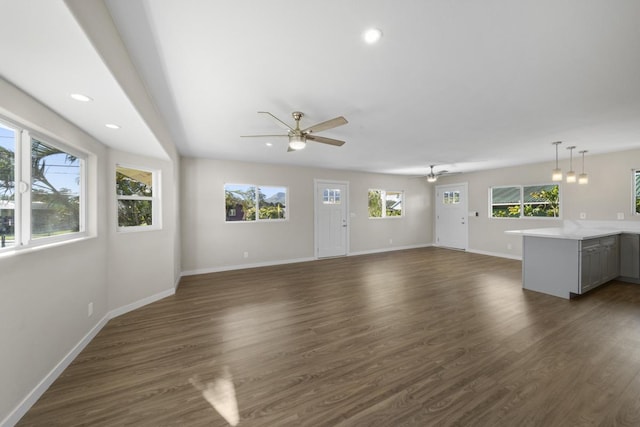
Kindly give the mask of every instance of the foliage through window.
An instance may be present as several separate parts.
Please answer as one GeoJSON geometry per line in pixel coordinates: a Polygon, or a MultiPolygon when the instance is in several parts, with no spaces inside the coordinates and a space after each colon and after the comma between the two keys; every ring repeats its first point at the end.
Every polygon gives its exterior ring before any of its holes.
{"type": "Polygon", "coordinates": [[[157,217],[154,213],[154,209],[158,209],[158,204],[155,200],[157,195],[154,192],[154,172],[146,170],[116,165],[116,184],[118,227],[122,228],[133,227],[140,227],[159,226],[157,217]]]}
{"type": "Polygon", "coordinates": [[[543,185],[491,187],[490,192],[490,216],[496,218],[512,218],[533,217],[560,218],[560,200],[559,185],[555,184],[545,184],[543,185]]]}
{"type": "Polygon", "coordinates": [[[640,170],[634,170],[634,196],[635,212],[636,214],[640,214],[640,170]]]}
{"type": "Polygon", "coordinates": [[[401,217],[403,214],[403,198],[404,193],[401,191],[391,191],[375,189],[370,189],[368,192],[368,208],[369,218],[401,217]]]}
{"type": "Polygon", "coordinates": [[[86,155],[66,148],[62,144],[34,135],[30,131],[0,121],[0,249],[20,246],[27,247],[30,243],[56,241],[72,238],[84,232],[84,222],[85,211],[84,192],[86,155]],[[16,164],[27,164],[31,167],[19,169],[16,164]],[[21,183],[22,191],[16,191],[16,184],[21,183]],[[17,153],[22,153],[19,158],[17,153]]]}
{"type": "Polygon", "coordinates": [[[80,231],[80,193],[81,171],[80,159],[75,156],[32,137],[31,142],[31,162],[32,166],[31,181],[31,234],[34,239],[55,235],[72,233],[80,231]]]}
{"type": "Polygon", "coordinates": [[[288,191],[286,187],[276,186],[262,186],[246,184],[225,184],[225,218],[227,222],[265,221],[284,220],[288,218],[287,205],[288,191]]]}

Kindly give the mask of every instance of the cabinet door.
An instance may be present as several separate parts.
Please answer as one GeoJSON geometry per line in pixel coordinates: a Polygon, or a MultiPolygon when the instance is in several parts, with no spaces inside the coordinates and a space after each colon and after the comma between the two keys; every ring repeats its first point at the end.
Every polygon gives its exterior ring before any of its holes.
{"type": "Polygon", "coordinates": [[[636,234],[622,234],[620,241],[620,270],[619,275],[626,278],[640,279],[640,235],[636,234]]]}
{"type": "Polygon", "coordinates": [[[581,294],[601,284],[602,280],[602,269],[601,250],[600,246],[592,246],[583,250],[581,257],[582,257],[581,286],[581,294]]]}

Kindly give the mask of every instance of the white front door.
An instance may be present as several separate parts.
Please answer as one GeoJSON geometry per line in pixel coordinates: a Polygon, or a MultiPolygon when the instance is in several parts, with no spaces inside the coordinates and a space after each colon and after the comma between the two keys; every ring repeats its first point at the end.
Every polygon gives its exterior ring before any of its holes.
{"type": "Polygon", "coordinates": [[[319,258],[326,257],[345,256],[347,253],[348,237],[348,220],[347,216],[348,208],[348,183],[341,182],[315,181],[315,230],[316,256],[319,258]]]}
{"type": "Polygon", "coordinates": [[[436,186],[436,220],[435,222],[436,236],[435,246],[440,246],[466,250],[468,245],[468,216],[467,183],[462,184],[442,185],[436,186]]]}

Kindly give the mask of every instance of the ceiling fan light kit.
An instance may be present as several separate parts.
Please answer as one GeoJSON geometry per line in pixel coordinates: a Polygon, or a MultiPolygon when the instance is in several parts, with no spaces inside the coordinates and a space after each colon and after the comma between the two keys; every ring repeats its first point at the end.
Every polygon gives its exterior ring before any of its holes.
{"type": "Polygon", "coordinates": [[[241,137],[289,137],[288,151],[298,151],[304,149],[308,141],[311,141],[336,146],[341,146],[345,144],[345,141],[315,135],[315,133],[334,128],[349,123],[344,117],[340,116],[334,118],[317,124],[304,129],[300,129],[300,120],[304,115],[302,112],[296,111],[291,114],[296,123],[295,129],[269,112],[265,111],[259,111],[258,114],[267,114],[288,130],[288,134],[274,135],[244,135],[241,137]]]}

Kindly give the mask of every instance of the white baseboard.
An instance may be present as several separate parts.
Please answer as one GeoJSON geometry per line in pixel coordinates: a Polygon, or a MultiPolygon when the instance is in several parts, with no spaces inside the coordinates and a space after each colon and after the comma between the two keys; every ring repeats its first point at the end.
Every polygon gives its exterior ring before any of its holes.
{"type": "Polygon", "coordinates": [[[352,252],[347,255],[350,256],[355,256],[387,252],[412,249],[430,247],[434,245],[429,243],[430,244],[424,244],[404,246],[392,247],[369,250],[352,252]]]}
{"type": "Polygon", "coordinates": [[[316,260],[316,258],[309,257],[311,258],[301,258],[285,260],[269,261],[257,263],[247,264],[243,264],[227,266],[206,268],[202,269],[190,270],[183,271],[181,276],[186,276],[202,274],[214,273],[218,272],[236,270],[253,268],[264,267],[294,263],[305,262],[316,260]]]}
{"type": "Polygon", "coordinates": [[[5,419],[0,422],[0,427],[13,427],[27,412],[37,401],[42,395],[72,362],[86,346],[100,331],[110,320],[121,315],[171,295],[175,294],[175,287],[161,292],[108,312],[68,353],[22,401],[5,419]]]}
{"type": "Polygon", "coordinates": [[[115,309],[109,312],[109,319],[114,318],[131,311],[164,298],[175,294],[176,288],[172,288],[161,292],[142,299],[126,305],[115,309]]]}
{"type": "Polygon", "coordinates": [[[67,353],[67,354],[40,382],[5,419],[0,422],[0,427],[7,427],[15,425],[37,401],[50,386],[54,382],[79,354],[100,331],[109,320],[109,312],[67,353]]]}
{"type": "Polygon", "coordinates": [[[465,251],[472,253],[497,257],[510,259],[522,261],[522,257],[518,255],[507,254],[503,253],[485,251],[472,249],[468,249],[465,251]]]}

